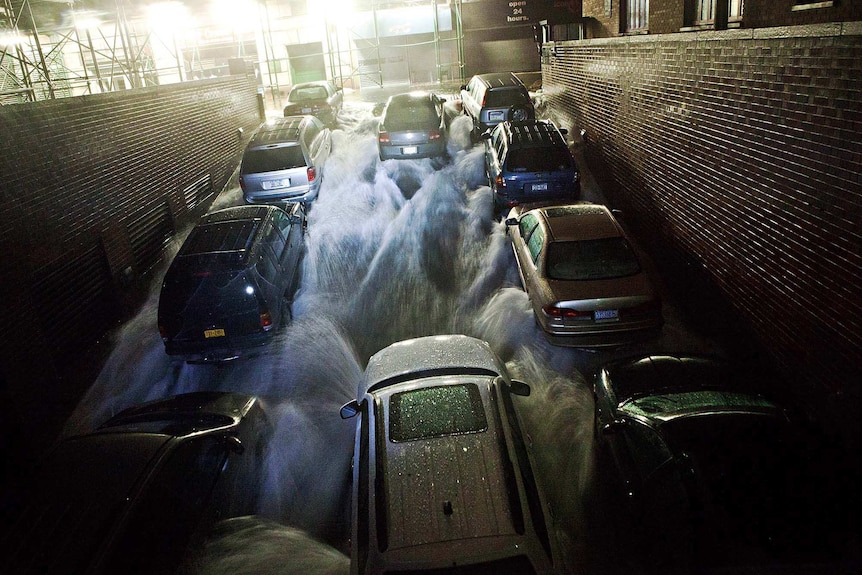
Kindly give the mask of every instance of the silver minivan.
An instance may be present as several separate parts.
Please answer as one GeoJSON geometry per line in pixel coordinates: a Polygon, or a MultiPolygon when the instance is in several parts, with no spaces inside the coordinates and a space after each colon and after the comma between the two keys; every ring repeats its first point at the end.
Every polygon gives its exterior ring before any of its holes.
{"type": "Polygon", "coordinates": [[[559,559],[557,542],[549,527],[550,511],[534,469],[535,465],[512,396],[529,396],[530,386],[509,377],[505,367],[486,342],[464,335],[426,336],[395,343],[371,356],[357,391],[357,398],[341,407],[342,418],[357,417],[353,462],[351,575],[381,575],[385,573],[542,575],[553,573],[559,559]]]}
{"type": "Polygon", "coordinates": [[[311,202],[318,196],[323,176],[323,167],[331,152],[332,143],[330,130],[316,117],[308,115],[271,119],[259,127],[246,147],[240,167],[239,183],[246,203],[311,202]]]}

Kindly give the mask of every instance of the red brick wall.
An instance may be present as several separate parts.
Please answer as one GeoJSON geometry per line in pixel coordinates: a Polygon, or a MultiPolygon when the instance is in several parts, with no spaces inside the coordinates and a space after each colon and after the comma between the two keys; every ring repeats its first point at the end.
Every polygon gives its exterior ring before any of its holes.
{"type": "Polygon", "coordinates": [[[839,406],[862,395],[862,145],[862,37],[859,26],[853,24],[657,35],[566,42],[546,47],[543,68],[543,88],[563,125],[587,130],[587,156],[613,176],[608,187],[612,202],[627,211],[656,245],[703,272],[729,298],[787,375],[805,382],[819,400],[839,406]]]}

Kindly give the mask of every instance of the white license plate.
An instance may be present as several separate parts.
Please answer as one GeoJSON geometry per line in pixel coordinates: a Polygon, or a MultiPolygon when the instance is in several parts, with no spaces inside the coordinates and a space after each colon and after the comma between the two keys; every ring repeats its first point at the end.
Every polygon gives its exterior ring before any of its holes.
{"type": "Polygon", "coordinates": [[[548,183],[540,183],[538,184],[533,184],[532,189],[533,192],[547,191],[548,189],[548,183]]]}
{"type": "Polygon", "coordinates": [[[312,108],[302,108],[301,112],[303,113],[301,114],[309,114],[312,112],[312,108]]]}
{"type": "Polygon", "coordinates": [[[617,320],[619,317],[618,310],[596,310],[594,313],[594,319],[597,321],[606,320],[617,320]]]}
{"type": "Polygon", "coordinates": [[[264,190],[269,190],[287,187],[290,187],[290,179],[273,180],[263,181],[262,186],[264,190]]]}
{"type": "Polygon", "coordinates": [[[402,149],[402,153],[405,154],[414,154],[418,153],[418,147],[414,146],[409,146],[407,147],[403,147],[402,149]]]}

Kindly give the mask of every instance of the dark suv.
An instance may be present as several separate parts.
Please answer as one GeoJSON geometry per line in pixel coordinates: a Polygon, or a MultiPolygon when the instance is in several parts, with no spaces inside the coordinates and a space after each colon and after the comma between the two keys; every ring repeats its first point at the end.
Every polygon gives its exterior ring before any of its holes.
{"type": "Polygon", "coordinates": [[[473,120],[473,135],[477,137],[485,131],[503,121],[522,121],[535,118],[535,109],[527,89],[519,79],[512,72],[492,73],[473,76],[467,84],[461,86],[462,111],[473,120]]]}
{"type": "Polygon", "coordinates": [[[299,278],[299,263],[304,245],[305,212],[301,204],[291,204],[290,213],[276,206],[244,206],[228,208],[207,214],[191,232],[166,273],[161,290],[158,313],[158,326],[168,354],[182,356],[189,362],[216,362],[236,358],[251,348],[265,344],[289,318],[290,297],[296,289],[299,278]]]}
{"type": "Polygon", "coordinates": [[[481,134],[485,144],[485,166],[489,184],[494,193],[496,211],[501,211],[522,203],[548,200],[570,202],[578,200],[580,195],[580,176],[578,168],[564,138],[565,130],[558,129],[552,122],[541,120],[529,120],[521,122],[502,122],[491,131],[481,134]]]}

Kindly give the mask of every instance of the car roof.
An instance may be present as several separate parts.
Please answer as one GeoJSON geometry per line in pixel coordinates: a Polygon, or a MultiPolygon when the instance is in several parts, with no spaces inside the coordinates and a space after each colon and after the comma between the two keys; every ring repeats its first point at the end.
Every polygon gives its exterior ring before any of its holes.
{"type": "Polygon", "coordinates": [[[523,84],[515,74],[511,72],[499,72],[497,73],[492,73],[478,74],[477,77],[484,81],[490,88],[511,87],[523,87],[523,84]]]}
{"type": "Polygon", "coordinates": [[[251,253],[262,223],[278,207],[266,205],[247,205],[228,208],[209,213],[202,218],[189,235],[178,253],[174,261],[187,260],[207,256],[216,256],[225,263],[232,262],[236,265],[244,265],[251,253]]]}
{"type": "Polygon", "coordinates": [[[327,80],[320,80],[316,81],[313,81],[298,83],[292,86],[291,90],[308,87],[321,86],[326,86],[324,87],[332,86],[331,82],[327,80]]]}
{"type": "Polygon", "coordinates": [[[574,241],[620,237],[626,236],[608,208],[599,204],[581,203],[577,204],[554,206],[547,206],[530,210],[539,213],[546,223],[553,241],[574,241]]]}
{"type": "Polygon", "coordinates": [[[496,129],[505,131],[509,147],[513,149],[518,148],[545,147],[552,145],[567,147],[562,135],[553,123],[543,120],[530,119],[518,122],[501,122],[496,129]]]}
{"type": "Polygon", "coordinates": [[[391,478],[377,495],[390,510],[385,526],[388,549],[392,551],[429,544],[459,541],[458,545],[463,548],[465,539],[481,546],[490,544],[489,537],[515,536],[524,519],[518,498],[511,495],[518,491],[508,466],[507,448],[500,418],[494,411],[496,404],[490,396],[491,377],[486,375],[454,378],[444,376],[424,380],[420,383],[386,388],[380,392],[384,399],[380,404],[386,411],[386,440],[380,444],[387,452],[376,455],[384,476],[391,478]],[[435,413],[420,413],[418,409],[420,400],[422,406],[436,413],[442,412],[439,419],[445,423],[451,420],[469,420],[474,427],[457,429],[428,436],[398,438],[393,435],[399,421],[407,420],[403,427],[413,430],[415,422],[433,420],[435,413]],[[427,393],[435,394],[411,402],[406,399],[411,394],[427,393]],[[405,398],[407,405],[399,406],[394,401],[405,398]],[[424,401],[435,396],[440,402],[424,401]]]}
{"type": "Polygon", "coordinates": [[[270,144],[286,142],[294,142],[298,141],[303,125],[308,122],[312,116],[298,115],[270,119],[259,127],[249,143],[249,147],[270,144]]]}
{"type": "Polygon", "coordinates": [[[492,376],[503,375],[503,368],[490,346],[484,341],[464,335],[439,335],[416,338],[397,342],[379,351],[370,358],[358,391],[359,401],[367,393],[386,386],[431,375],[452,374],[482,374],[492,376]]]}
{"type": "Polygon", "coordinates": [[[434,99],[434,93],[427,91],[413,91],[393,95],[388,98],[387,107],[393,104],[402,105],[420,102],[425,102],[432,103],[434,99]]]}

